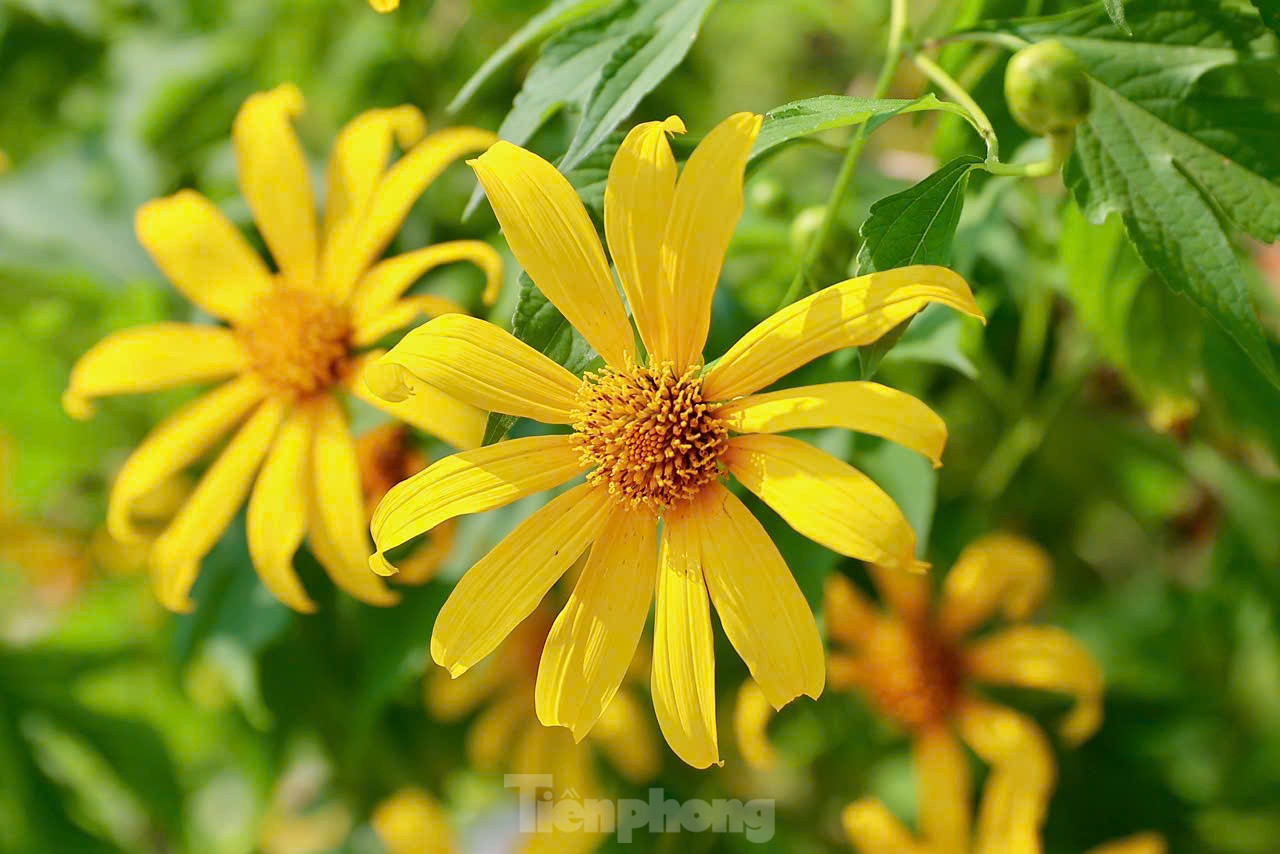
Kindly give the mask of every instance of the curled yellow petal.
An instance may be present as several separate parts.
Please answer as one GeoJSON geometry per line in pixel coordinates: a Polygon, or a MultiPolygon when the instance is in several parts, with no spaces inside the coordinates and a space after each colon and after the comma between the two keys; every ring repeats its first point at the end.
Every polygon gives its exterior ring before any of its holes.
{"type": "Polygon", "coordinates": [[[284,278],[294,287],[306,289],[315,286],[318,257],[315,204],[312,193],[306,156],[292,126],[292,120],[303,112],[304,100],[300,91],[294,84],[284,84],[270,91],[251,95],[240,108],[233,124],[232,134],[242,193],[253,214],[259,230],[284,278]]]}
{"type": "Polygon", "coordinates": [[[657,520],[653,516],[618,505],[612,510],[592,549],[567,604],[556,619],[544,645],[536,683],[536,711],[543,725],[568,727],[577,741],[586,736],[614,697],[633,658],[648,615],[656,581],[657,554],[656,535],[657,520]]]}
{"type": "Polygon", "coordinates": [[[293,568],[293,557],[304,538],[306,529],[308,480],[306,474],[311,442],[310,418],[305,410],[297,410],[284,422],[264,462],[249,500],[246,519],[247,541],[252,562],[267,589],[279,600],[297,611],[311,613],[316,607],[301,584],[293,568]]]}
{"type": "Polygon", "coordinates": [[[798,532],[840,554],[893,568],[910,569],[914,567],[915,535],[898,506],[870,478],[840,460],[801,441],[789,437],[759,434],[732,438],[723,459],[732,474],[769,505],[798,532]]]}
{"type": "Polygon", "coordinates": [[[487,420],[487,413],[429,386],[418,384],[414,394],[400,401],[392,402],[375,396],[364,381],[364,368],[386,353],[380,350],[367,352],[356,362],[347,379],[346,386],[349,392],[370,405],[401,421],[440,439],[458,449],[473,449],[481,445],[487,420]]]}
{"type": "Polygon", "coordinates": [[[445,457],[392,488],[380,502],[373,515],[371,527],[377,549],[373,566],[385,571],[382,555],[388,550],[431,530],[446,520],[459,516],[498,508],[525,496],[563,484],[583,470],[570,436],[540,436],[515,439],[445,457]]]}
{"type": "Polygon", "coordinates": [[[837,427],[881,437],[923,454],[939,467],[947,436],[946,425],[934,411],[915,397],[877,383],[857,381],[808,386],[739,398],[718,408],[717,414],[731,430],[740,433],[778,433],[801,429],[837,427]]]}
{"type": "Polygon", "coordinates": [[[876,272],[836,284],[783,308],[750,330],[708,371],[703,386],[706,399],[726,400],[756,391],[817,358],[840,348],[868,345],[930,303],[942,303],[977,318],[983,317],[964,279],[946,267],[914,266],[876,272]]]}
{"type": "Polygon", "coordinates": [[[486,410],[535,419],[547,423],[572,423],[581,381],[563,367],[496,326],[466,315],[452,314],[440,316],[409,332],[394,348],[364,371],[365,380],[374,395],[391,402],[403,401],[425,383],[466,402],[486,410]]]}
{"type": "Polygon", "coordinates": [[[246,354],[232,332],[226,328],[179,323],[160,323],[116,332],[101,340],[77,361],[72,370],[68,386],[62,398],[63,408],[75,418],[87,418],[93,413],[93,398],[109,395],[146,392],[221,379],[240,372],[247,366],[246,354]]]}
{"type": "Polygon", "coordinates": [[[652,362],[659,363],[674,359],[673,345],[669,339],[667,318],[675,317],[674,291],[663,283],[662,246],[676,186],[677,166],[666,135],[685,132],[684,124],[678,117],[673,116],[664,121],[643,123],[630,131],[615,155],[610,168],[604,198],[604,219],[607,241],[635,321],[652,362]]]}
{"type": "Polygon", "coordinates": [[[1025,620],[1039,605],[1048,591],[1052,576],[1051,560],[1044,550],[1028,540],[1007,534],[993,534],[973,542],[961,554],[944,581],[939,617],[942,628],[950,637],[957,638],[978,627],[999,610],[1012,621],[1025,620]]]}
{"type": "Polygon", "coordinates": [[[585,484],[565,492],[528,517],[463,576],[437,616],[431,640],[432,658],[456,677],[488,655],[536,607],[546,593],[599,534],[613,502],[606,491],[585,484]]]}
{"type": "Polygon", "coordinates": [[[151,201],[141,206],[135,215],[135,229],[138,239],[164,274],[187,299],[212,315],[234,323],[247,318],[251,313],[257,300],[273,288],[271,275],[261,259],[233,224],[205,197],[193,191],[183,190],[172,196],[151,201]]]}
{"type": "Polygon", "coordinates": [[[189,611],[193,606],[188,594],[196,578],[201,561],[217,542],[247,497],[255,475],[285,415],[284,404],[270,399],[259,407],[206,472],[193,492],[167,528],[153,544],[150,561],[157,597],[165,607],[177,612],[189,611]]]}
{"type": "Polygon", "coordinates": [[[715,711],[715,665],[709,601],[700,563],[698,535],[689,507],[665,514],[659,562],[651,689],[659,725],[670,747],[686,763],[697,769],[720,764],[715,711]]]}
{"type": "Polygon", "coordinates": [[[663,286],[669,291],[663,303],[675,310],[662,319],[668,327],[677,373],[694,364],[700,364],[710,322],[712,300],[726,251],[744,207],[743,179],[747,159],[764,117],[746,112],[729,116],[704,137],[688,160],[677,182],[662,246],[663,286]]]}
{"type": "Polygon", "coordinates": [[[919,824],[922,836],[940,852],[962,852],[968,849],[970,842],[970,819],[972,788],[969,758],[963,747],[946,726],[933,726],[918,734],[912,741],[913,759],[919,786],[919,824]]]}
{"type": "Polygon", "coordinates": [[[734,733],[739,752],[748,764],[759,770],[768,770],[777,766],[781,759],[769,739],[767,729],[777,712],[757,683],[748,678],[740,686],[734,709],[733,720],[734,733]]]}
{"type": "Polygon", "coordinates": [[[850,843],[862,854],[929,854],[929,849],[915,841],[905,826],[879,801],[864,799],[847,806],[842,813],[842,823],[850,843]]]}
{"type": "Polygon", "coordinates": [[[390,307],[427,272],[444,265],[461,262],[474,264],[484,273],[486,281],[483,299],[486,304],[491,304],[497,299],[503,270],[501,256],[490,246],[482,241],[461,240],[438,244],[406,253],[381,261],[362,276],[351,297],[350,306],[354,324],[358,328],[367,324],[390,307]]]}
{"type": "Polygon", "coordinates": [[[1102,722],[1103,676],[1100,667],[1085,648],[1064,630],[1051,626],[1014,626],[975,641],[965,651],[966,666],[973,677],[982,681],[1064,693],[1074,697],[1075,706],[1061,724],[1062,735],[1070,742],[1079,743],[1093,734],[1102,722]]]}
{"type": "Polygon", "coordinates": [[[567,180],[552,165],[533,153],[501,140],[470,163],[482,185],[514,255],[537,286],[608,363],[621,367],[635,354],[633,334],[598,237],[582,201],[567,180]]]}
{"type": "Polygon", "coordinates": [[[691,523],[696,531],[698,553],[708,593],[727,636],[770,702],[778,709],[802,694],[817,699],[825,685],[825,650],[813,614],[793,575],[762,525],[736,496],[717,482],[706,485],[690,508],[691,523]]]}

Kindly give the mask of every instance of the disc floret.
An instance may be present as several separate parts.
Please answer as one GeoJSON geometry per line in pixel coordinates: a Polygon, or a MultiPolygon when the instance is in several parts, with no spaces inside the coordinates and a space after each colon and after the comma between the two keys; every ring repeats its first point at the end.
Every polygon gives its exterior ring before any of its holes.
{"type": "Polygon", "coordinates": [[[296,398],[302,398],[326,389],[340,378],[350,351],[351,321],[347,310],[307,291],[280,287],[259,298],[249,322],[238,327],[237,332],[246,350],[254,372],[277,392],[296,398]]]}

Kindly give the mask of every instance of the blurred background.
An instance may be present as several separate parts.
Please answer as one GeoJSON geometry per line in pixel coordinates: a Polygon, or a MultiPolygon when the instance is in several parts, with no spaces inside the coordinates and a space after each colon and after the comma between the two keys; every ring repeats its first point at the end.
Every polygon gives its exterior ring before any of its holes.
{"type": "MultiPolygon", "coordinates": [[[[433,710],[428,644],[433,617],[457,576],[535,505],[528,502],[461,523],[441,575],[384,611],[338,596],[308,556],[298,560],[320,612],[296,615],[267,596],[251,568],[239,520],[203,565],[194,614],[170,616],[153,600],[141,551],[112,542],[102,527],[112,474],[150,428],[194,391],[108,399],[92,422],[72,422],[58,402],[75,359],[110,330],[193,315],[133,238],[132,215],[141,202],[190,186],[206,194],[243,227],[250,216],[236,185],[230,123],[247,95],[292,80],[308,99],[297,129],[318,168],[338,127],[369,107],[414,103],[434,125],[499,126],[538,50],[526,49],[489,79],[455,117],[444,111],[465,80],[543,4],[510,0],[406,0],[395,15],[378,15],[358,0],[0,0],[0,335],[0,850],[19,852],[372,852],[395,846],[376,827],[379,808],[444,815],[464,850],[499,851],[514,845],[514,801],[498,767],[483,768],[468,730],[482,712],[433,710]]],[[[927,312],[883,362],[880,378],[933,404],[952,431],[944,469],[865,436],[818,435],[821,446],[854,460],[900,501],[940,571],[974,538],[997,529],[1021,533],[1048,549],[1057,573],[1042,618],[1070,630],[1100,662],[1107,679],[1104,726],[1078,750],[1059,750],[1059,784],[1046,822],[1045,850],[1069,853],[1143,829],[1163,832],[1174,852],[1280,852],[1280,394],[1147,273],[1116,229],[1085,224],[1056,177],[1034,182],[975,177],[956,241],[955,265],[974,285],[990,321],[985,329],[927,312]]],[[[846,850],[838,816],[845,803],[875,795],[904,817],[915,811],[908,742],[856,695],[836,692],[786,708],[769,730],[783,761],[756,772],[736,752],[727,719],[746,669],[719,638],[723,769],[697,773],[672,756],[657,733],[641,674],[629,744],[590,756],[600,787],[636,798],[660,784],[671,798],[776,798],[776,851],[846,850]]],[[[880,61],[888,7],[880,0],[724,0],[713,7],[688,58],[640,104],[636,121],[680,114],[696,139],[730,111],[761,111],[819,93],[869,94],[880,61]]],[[[717,300],[711,350],[720,351],[777,304],[817,223],[841,155],[823,145],[790,149],[756,168],[717,300]]],[[[850,259],[870,203],[917,181],[976,141],[959,121],[901,117],[875,132],[838,225],[850,259]]],[[[460,164],[429,189],[406,222],[397,249],[471,236],[504,246],[486,204],[462,218],[475,181],[460,164]]],[[[816,608],[827,572],[862,570],[794,534],[755,502],[816,608]]],[[[444,268],[422,283],[506,324],[518,294],[513,263],[500,301],[483,310],[478,272],[444,268]]],[[[1008,152],[1025,140],[1002,109],[999,61],[973,65],[963,50],[950,57],[996,123],[1008,152]]],[[[997,17],[1072,5],[1001,2],[913,5],[921,28],[964,15],[997,17]]],[[[1280,285],[1280,247],[1244,246],[1249,278],[1271,319],[1280,285]]],[[[738,835],[640,836],[637,847],[659,851],[756,850],[738,835]]],[[[1027,691],[999,695],[1052,728],[1066,701],[1027,691]]],[[[565,151],[572,125],[553,119],[530,143],[550,157],[565,151]]],[[[169,516],[194,479],[152,497],[157,523],[169,516]]],[[[907,67],[890,94],[915,98],[926,82],[907,67]]],[[[417,435],[404,440],[424,460],[447,451],[417,435]]],[[[837,355],[806,370],[817,380],[848,365],[837,355]]],[[[371,409],[354,416],[361,432],[379,426],[371,409]]]]}

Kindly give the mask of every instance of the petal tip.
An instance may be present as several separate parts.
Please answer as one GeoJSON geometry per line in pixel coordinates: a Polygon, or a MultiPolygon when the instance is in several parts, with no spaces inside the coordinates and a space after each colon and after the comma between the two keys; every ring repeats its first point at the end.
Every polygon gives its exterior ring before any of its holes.
{"type": "Polygon", "coordinates": [[[72,388],[68,388],[61,397],[61,404],[64,410],[71,418],[81,421],[87,420],[93,417],[96,410],[90,398],[76,392],[72,388]]]}
{"type": "Polygon", "coordinates": [[[398,568],[387,560],[383,552],[379,551],[369,557],[369,565],[371,570],[378,575],[384,577],[394,576],[399,572],[398,568]]]}
{"type": "Polygon", "coordinates": [[[677,115],[671,115],[662,122],[663,129],[668,135],[683,134],[687,132],[686,126],[681,118],[677,115]]]}

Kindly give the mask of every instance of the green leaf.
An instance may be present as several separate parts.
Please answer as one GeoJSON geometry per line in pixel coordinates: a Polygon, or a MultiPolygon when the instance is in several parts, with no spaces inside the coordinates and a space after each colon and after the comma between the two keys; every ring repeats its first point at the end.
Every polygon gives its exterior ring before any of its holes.
{"type": "MultiPolygon", "coordinates": [[[[538,290],[528,275],[522,272],[519,278],[520,293],[512,324],[512,335],[575,373],[582,372],[595,357],[594,351],[553,304],[538,290]]],[[[482,444],[489,445],[501,440],[517,420],[514,416],[490,412],[482,444]]]]}
{"type": "Polygon", "coordinates": [[[480,68],[466,81],[446,109],[452,113],[461,109],[492,74],[507,63],[518,53],[529,45],[608,4],[612,0],[555,0],[528,21],[482,64],[480,68]]]}
{"type": "Polygon", "coordinates": [[[1105,9],[1112,22],[1122,31],[1127,35],[1132,35],[1132,31],[1129,26],[1126,20],[1124,5],[1122,0],[1103,0],[1105,9]]]}
{"type": "Polygon", "coordinates": [[[1263,22],[1278,36],[1280,36],[1280,0],[1252,0],[1252,5],[1256,8],[1260,15],[1263,22]]]}
{"type": "Polygon", "coordinates": [[[649,0],[644,7],[654,7],[657,13],[647,27],[631,31],[611,58],[590,96],[574,137],[561,163],[561,169],[571,169],[599,146],[619,124],[631,114],[642,99],[673,71],[687,54],[715,0],[649,0]]]}
{"type": "Polygon", "coordinates": [[[898,114],[932,110],[950,112],[969,120],[969,113],[958,105],[938,100],[932,93],[915,100],[895,99],[871,99],[848,96],[824,95],[788,103],[766,113],[760,132],[750,155],[753,162],[777,147],[819,132],[874,121],[876,125],[898,114]]]}
{"type": "Polygon", "coordinates": [[[1175,291],[1188,297],[1236,342],[1271,381],[1280,385],[1280,374],[1269,350],[1229,236],[1227,223],[1267,243],[1280,238],[1280,185],[1276,185],[1280,119],[1263,100],[1235,96],[1230,102],[1234,119],[1226,115],[1197,85],[1208,71],[1241,65],[1258,56],[1259,45],[1271,53],[1275,41],[1251,18],[1201,0],[1131,3],[1126,10],[1133,38],[1118,33],[1101,7],[1095,7],[1053,18],[1009,23],[1000,28],[1031,40],[1058,38],[1079,56],[1091,75],[1092,113],[1078,131],[1076,150],[1065,172],[1065,180],[1090,221],[1101,222],[1112,212],[1121,214],[1128,234],[1145,263],[1175,291]],[[1225,126],[1207,117],[1231,118],[1225,126]]]}

